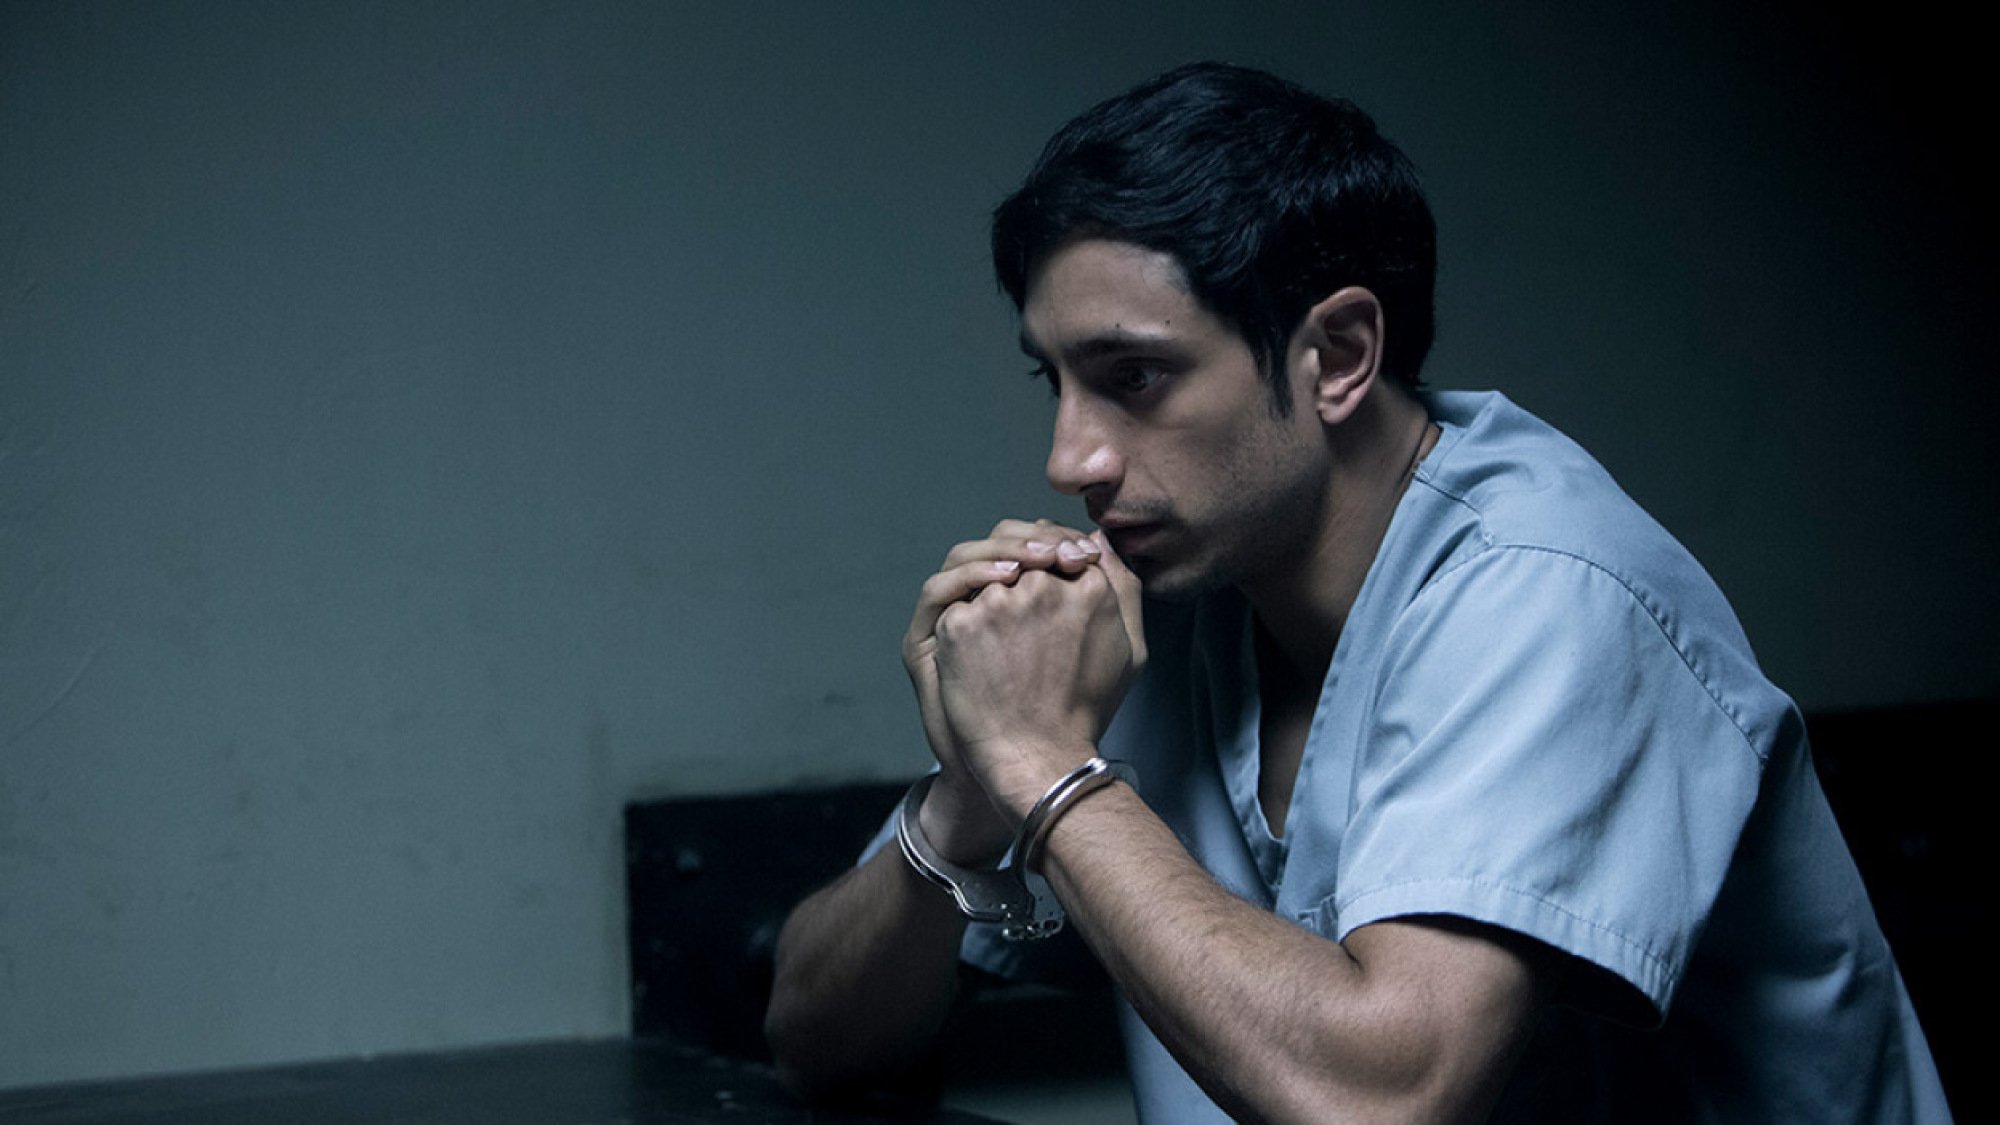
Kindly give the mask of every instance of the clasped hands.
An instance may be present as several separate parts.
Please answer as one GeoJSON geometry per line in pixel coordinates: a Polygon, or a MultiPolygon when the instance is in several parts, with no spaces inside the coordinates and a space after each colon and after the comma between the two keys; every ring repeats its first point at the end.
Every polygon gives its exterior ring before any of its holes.
{"type": "Polygon", "coordinates": [[[1022,817],[1051,784],[1095,754],[1097,742],[1145,658],[1139,582],[1100,534],[1086,535],[1050,522],[1007,521],[997,524],[988,537],[954,546],[939,571],[924,583],[903,648],[928,740],[942,768],[921,813],[924,834],[945,857],[960,863],[991,862],[1005,847],[1022,817]]]}

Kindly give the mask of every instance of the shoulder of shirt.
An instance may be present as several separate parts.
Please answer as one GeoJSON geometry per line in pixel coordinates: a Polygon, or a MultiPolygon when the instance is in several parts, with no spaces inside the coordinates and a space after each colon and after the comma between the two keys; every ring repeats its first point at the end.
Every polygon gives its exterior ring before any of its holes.
{"type": "Polygon", "coordinates": [[[1599,562],[1615,572],[1624,568],[1619,557],[1638,548],[1668,554],[1666,558],[1631,563],[1693,561],[1674,539],[1616,484],[1607,470],[1574,441],[1496,392],[1458,393],[1431,395],[1432,408],[1446,428],[1437,450],[1424,461],[1412,485],[1455,507],[1460,518],[1474,521],[1481,546],[1536,545],[1599,562]]]}
{"type": "Polygon", "coordinates": [[[1426,396],[1434,415],[1446,424],[1446,437],[1417,474],[1412,535],[1398,550],[1405,561],[1425,560],[1426,572],[1412,594],[1418,596],[1476,560],[1533,553],[1603,574],[1623,588],[1639,609],[1652,618],[1688,667],[1753,744],[1762,744],[1791,702],[1762,676],[1740,625],[1724,594],[1692,554],[1618,486],[1607,470],[1574,441],[1496,392],[1449,392],[1426,396]]]}
{"type": "Polygon", "coordinates": [[[1446,426],[1446,436],[1420,469],[1411,487],[1419,491],[1419,537],[1434,540],[1441,532],[1455,540],[1450,560],[1440,559],[1446,568],[1469,553],[1502,548],[1532,548],[1570,556],[1618,578],[1644,600],[1708,595],[1715,585],[1690,552],[1621,489],[1606,469],[1574,441],[1496,392],[1445,392],[1426,397],[1434,412],[1446,426]]]}

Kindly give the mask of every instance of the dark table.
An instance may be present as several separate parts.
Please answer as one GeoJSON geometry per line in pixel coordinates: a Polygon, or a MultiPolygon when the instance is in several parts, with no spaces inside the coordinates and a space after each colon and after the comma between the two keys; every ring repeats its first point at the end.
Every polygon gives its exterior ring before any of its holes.
{"type": "Polygon", "coordinates": [[[769,1068],[665,1041],[620,1039],[493,1048],[0,1091],[0,1122],[75,1125],[452,1125],[658,1125],[710,1122],[844,1125],[848,1123],[895,1121],[936,1125],[991,1125],[991,1119],[950,1111],[834,1111],[807,1109],[780,1089],[769,1068]]]}

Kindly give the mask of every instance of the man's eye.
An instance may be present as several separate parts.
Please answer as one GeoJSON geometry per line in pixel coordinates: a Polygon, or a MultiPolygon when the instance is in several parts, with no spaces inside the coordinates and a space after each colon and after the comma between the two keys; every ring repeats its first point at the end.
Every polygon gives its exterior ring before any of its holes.
{"type": "Polygon", "coordinates": [[[1136,363],[1119,366],[1115,371],[1113,380],[1115,385],[1120,391],[1130,394],[1141,393],[1150,389],[1165,377],[1164,369],[1154,364],[1136,363]]]}
{"type": "Polygon", "coordinates": [[[1047,364],[1038,364],[1028,372],[1029,379],[1045,382],[1052,397],[1060,397],[1060,385],[1053,368],[1047,364]]]}

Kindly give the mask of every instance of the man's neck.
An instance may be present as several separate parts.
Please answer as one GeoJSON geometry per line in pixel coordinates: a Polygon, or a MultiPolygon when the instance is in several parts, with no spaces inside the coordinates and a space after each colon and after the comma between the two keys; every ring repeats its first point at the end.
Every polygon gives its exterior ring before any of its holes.
{"type": "Polygon", "coordinates": [[[1308,553],[1295,564],[1241,586],[1271,647],[1292,666],[1278,682],[1300,684],[1315,692],[1323,679],[1345,623],[1416,466],[1439,436],[1422,404],[1410,393],[1385,385],[1359,411],[1328,436],[1332,455],[1327,503],[1308,553]]]}

